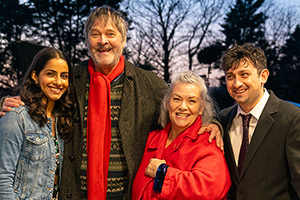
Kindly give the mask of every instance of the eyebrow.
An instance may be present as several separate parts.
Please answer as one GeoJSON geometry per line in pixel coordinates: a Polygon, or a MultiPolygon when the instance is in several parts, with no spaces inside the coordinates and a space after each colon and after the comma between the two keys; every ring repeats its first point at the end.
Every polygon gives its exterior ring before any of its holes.
{"type": "MultiPolygon", "coordinates": [[[[112,27],[110,27],[103,30],[106,32],[110,31],[117,32],[117,30],[112,27]]],[[[91,28],[90,31],[91,32],[95,31],[100,32],[97,28],[91,28]]]]}
{"type": "Polygon", "coordinates": [[[47,71],[56,72],[57,74],[57,71],[50,69],[45,70],[47,71]]]}
{"type": "MultiPolygon", "coordinates": [[[[187,98],[189,99],[194,98],[198,99],[198,97],[196,96],[191,96],[187,98]]],[[[181,98],[183,97],[179,95],[175,93],[176,94],[171,95],[174,96],[181,97],[181,98]]]]}
{"type": "MultiPolygon", "coordinates": [[[[227,74],[234,73],[235,70],[236,72],[238,68],[234,68],[236,69],[230,69],[225,72],[227,74]]],[[[248,71],[249,71],[251,70],[247,67],[249,66],[245,67],[239,71],[238,72],[238,73],[248,71]]]]}
{"type": "MultiPolygon", "coordinates": [[[[47,69],[46,72],[50,71],[56,73],[58,72],[56,71],[51,69],[47,69]]],[[[66,71],[62,72],[60,73],[70,73],[66,71]]]]}

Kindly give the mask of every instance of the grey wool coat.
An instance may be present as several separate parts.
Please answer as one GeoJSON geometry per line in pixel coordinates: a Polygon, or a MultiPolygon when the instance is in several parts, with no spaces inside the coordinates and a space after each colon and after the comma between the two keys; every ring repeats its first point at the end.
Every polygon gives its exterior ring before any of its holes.
{"type": "MultiPolygon", "coordinates": [[[[152,72],[137,68],[127,61],[125,61],[124,82],[120,111],[119,122],[119,127],[122,141],[123,149],[128,167],[128,171],[129,182],[124,199],[131,199],[132,184],[142,158],[148,134],[151,131],[159,128],[158,121],[160,110],[160,106],[167,87],[166,83],[152,72]]],[[[82,158],[83,144],[83,130],[84,106],[86,91],[86,85],[89,80],[87,66],[88,61],[84,61],[81,65],[74,67],[74,84],[77,101],[77,109],[74,116],[74,124],[75,132],[71,140],[65,142],[65,151],[63,164],[62,179],[60,187],[60,194],[59,199],[68,199],[81,200],[80,167],[82,158]]]]}

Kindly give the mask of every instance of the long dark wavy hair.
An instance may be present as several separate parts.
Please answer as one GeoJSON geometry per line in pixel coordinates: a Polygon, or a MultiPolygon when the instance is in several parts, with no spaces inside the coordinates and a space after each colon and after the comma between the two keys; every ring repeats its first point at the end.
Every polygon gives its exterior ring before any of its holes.
{"type": "Polygon", "coordinates": [[[39,84],[35,83],[31,76],[32,72],[35,71],[36,75],[39,76],[39,74],[43,69],[49,60],[56,58],[64,59],[67,63],[69,71],[69,77],[68,75],[69,84],[68,88],[59,100],[55,101],[55,105],[53,110],[52,115],[56,117],[57,121],[57,126],[58,132],[63,138],[67,138],[71,137],[73,133],[72,112],[74,111],[75,103],[73,96],[73,79],[72,81],[73,75],[72,70],[71,63],[69,59],[66,54],[59,50],[54,48],[46,47],[39,51],[35,56],[23,79],[23,80],[18,90],[22,101],[24,102],[28,109],[29,114],[32,119],[41,127],[45,126],[47,119],[46,110],[47,106],[47,102],[45,103],[42,99],[47,99],[45,95],[42,91],[39,84]]]}

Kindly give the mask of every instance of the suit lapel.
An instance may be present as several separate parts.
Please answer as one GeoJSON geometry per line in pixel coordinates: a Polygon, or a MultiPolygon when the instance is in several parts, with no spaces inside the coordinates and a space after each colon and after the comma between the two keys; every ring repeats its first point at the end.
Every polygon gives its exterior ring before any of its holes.
{"type": "Polygon", "coordinates": [[[270,96],[268,101],[260,117],[257,125],[254,131],[250,144],[245,160],[245,162],[240,177],[241,179],[248,167],[256,153],[262,142],[268,133],[274,122],[272,115],[278,111],[279,103],[279,99],[271,92],[270,91],[270,96]]]}
{"type": "MultiPolygon", "coordinates": [[[[124,74],[124,82],[122,96],[121,102],[120,113],[120,118],[123,116],[121,116],[124,112],[123,111],[127,106],[129,99],[129,95],[132,94],[131,89],[132,87],[133,89],[133,81],[131,80],[134,80],[133,75],[133,71],[130,65],[129,66],[127,62],[125,59],[124,74]]],[[[126,115],[129,113],[125,113],[126,115]]]]}
{"type": "MultiPolygon", "coordinates": [[[[88,76],[87,65],[87,61],[84,61],[81,65],[77,66],[74,67],[74,85],[76,96],[78,101],[78,105],[80,112],[80,116],[84,116],[85,104],[86,96],[87,92],[87,88],[86,86],[89,80],[88,76]]],[[[81,124],[83,124],[83,117],[81,117],[80,120],[81,120],[81,124]]]]}
{"type": "Polygon", "coordinates": [[[225,155],[227,162],[228,168],[230,169],[232,181],[233,181],[237,184],[239,178],[239,174],[237,170],[237,167],[235,161],[234,154],[232,148],[231,142],[229,134],[230,129],[233,119],[235,116],[237,112],[237,106],[234,106],[233,108],[228,114],[225,118],[225,120],[223,124],[225,125],[224,130],[225,128],[224,136],[224,140],[225,146],[224,144],[225,151],[225,155]]]}

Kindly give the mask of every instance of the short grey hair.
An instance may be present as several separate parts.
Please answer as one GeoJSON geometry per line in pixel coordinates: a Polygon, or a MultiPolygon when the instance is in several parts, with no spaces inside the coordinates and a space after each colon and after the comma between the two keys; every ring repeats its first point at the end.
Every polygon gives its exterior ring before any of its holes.
{"type": "Polygon", "coordinates": [[[89,32],[94,24],[96,20],[102,21],[107,24],[110,21],[114,24],[120,33],[121,33],[123,41],[126,40],[128,28],[128,24],[125,19],[125,16],[120,12],[110,7],[105,5],[97,8],[92,11],[91,12],[86,21],[84,27],[84,33],[86,41],[88,40],[88,36],[89,32]]]}
{"type": "Polygon", "coordinates": [[[184,71],[178,75],[173,79],[167,92],[162,102],[161,106],[161,110],[159,118],[159,122],[163,128],[170,121],[169,114],[167,108],[170,101],[172,91],[176,84],[181,83],[193,84],[198,86],[201,88],[199,92],[200,92],[201,104],[201,108],[203,108],[203,112],[201,116],[202,120],[202,125],[207,125],[211,123],[212,118],[216,115],[217,109],[216,105],[213,100],[208,94],[208,90],[203,79],[198,75],[197,75],[191,71],[184,71]]]}

